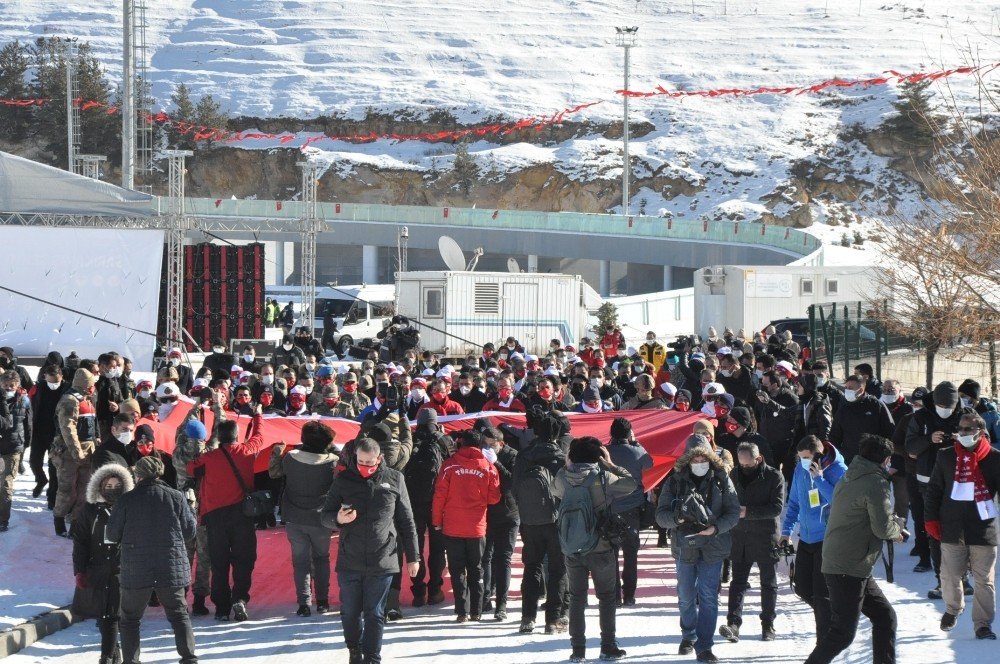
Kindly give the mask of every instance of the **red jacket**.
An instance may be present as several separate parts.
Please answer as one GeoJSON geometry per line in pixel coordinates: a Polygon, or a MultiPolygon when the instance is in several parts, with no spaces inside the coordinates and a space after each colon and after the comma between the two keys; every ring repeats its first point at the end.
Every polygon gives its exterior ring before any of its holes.
{"type": "Polygon", "coordinates": [[[620,343],[624,342],[624,338],[620,331],[616,330],[612,333],[603,335],[600,342],[600,348],[603,350],[606,357],[610,358],[615,356],[620,343]]]}
{"type": "MultiPolygon", "coordinates": [[[[221,448],[217,448],[204,453],[187,464],[187,473],[194,478],[201,477],[199,501],[199,513],[202,517],[212,511],[240,503],[244,497],[244,492],[221,448]]],[[[262,417],[256,414],[251,423],[252,436],[244,443],[234,443],[225,447],[238,469],[245,485],[252,491],[254,486],[254,470],[255,458],[266,446],[262,433],[262,417]]]]}
{"type": "Polygon", "coordinates": [[[447,397],[446,397],[443,403],[439,404],[432,399],[420,407],[417,411],[427,408],[433,408],[439,416],[450,415],[460,415],[465,413],[465,412],[461,405],[447,397]]]}
{"type": "Polygon", "coordinates": [[[526,408],[523,402],[519,399],[514,397],[508,407],[503,407],[496,396],[485,403],[483,407],[483,412],[495,411],[512,412],[526,412],[526,408]]]}
{"type": "Polygon", "coordinates": [[[495,467],[484,457],[481,449],[474,447],[462,447],[444,463],[436,480],[432,509],[432,525],[443,529],[445,536],[464,538],[484,537],[486,533],[487,506],[500,502],[499,476],[495,467]]]}

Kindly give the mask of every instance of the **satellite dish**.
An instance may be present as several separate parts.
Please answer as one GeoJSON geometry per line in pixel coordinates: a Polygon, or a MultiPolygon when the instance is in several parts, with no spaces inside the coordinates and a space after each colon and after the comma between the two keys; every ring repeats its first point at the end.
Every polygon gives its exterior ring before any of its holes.
{"type": "Polygon", "coordinates": [[[508,272],[516,274],[520,273],[520,267],[516,259],[510,256],[507,261],[507,266],[508,272]]]}
{"type": "Polygon", "coordinates": [[[466,263],[462,249],[454,239],[448,236],[441,236],[438,242],[439,252],[446,266],[452,271],[465,271],[466,267],[466,263]]]}
{"type": "Polygon", "coordinates": [[[482,247],[478,247],[474,250],[474,254],[472,258],[466,266],[466,271],[474,271],[478,263],[479,258],[485,253],[482,247]]]}

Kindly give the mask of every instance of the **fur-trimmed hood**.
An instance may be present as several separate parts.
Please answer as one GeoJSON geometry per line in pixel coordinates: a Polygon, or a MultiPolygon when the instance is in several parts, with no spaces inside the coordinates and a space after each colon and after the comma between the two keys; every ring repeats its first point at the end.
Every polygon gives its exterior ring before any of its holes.
{"type": "Polygon", "coordinates": [[[705,456],[708,460],[712,469],[717,473],[728,474],[728,472],[723,461],[718,454],[709,447],[705,446],[700,446],[688,450],[681,455],[677,460],[674,467],[677,472],[682,472],[688,469],[693,458],[697,456],[705,456]]]}
{"type": "Polygon", "coordinates": [[[117,476],[122,482],[125,493],[134,489],[134,481],[131,472],[126,468],[118,464],[110,463],[100,467],[93,472],[87,486],[86,493],[86,501],[90,503],[105,503],[100,494],[100,486],[108,477],[117,476]]]}

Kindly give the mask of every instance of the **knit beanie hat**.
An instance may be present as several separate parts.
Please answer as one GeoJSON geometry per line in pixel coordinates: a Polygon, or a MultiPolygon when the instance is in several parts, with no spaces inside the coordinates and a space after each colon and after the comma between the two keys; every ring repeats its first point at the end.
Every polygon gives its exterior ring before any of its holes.
{"type": "Polygon", "coordinates": [[[728,416],[731,419],[739,425],[746,429],[750,429],[752,422],[751,412],[746,407],[735,407],[728,416]]]}
{"type": "Polygon", "coordinates": [[[617,417],[612,421],[610,432],[611,437],[615,439],[625,439],[629,438],[632,432],[632,424],[627,418],[621,417],[617,417]]]}
{"type": "Polygon", "coordinates": [[[432,408],[423,408],[417,411],[417,426],[426,428],[432,426],[436,426],[438,423],[437,412],[432,408]]]}
{"type": "Polygon", "coordinates": [[[935,405],[944,408],[949,408],[954,409],[957,405],[959,401],[958,391],[955,385],[949,381],[943,381],[936,386],[933,391],[933,401],[935,405]]]}
{"type": "Polygon", "coordinates": [[[382,446],[392,440],[392,435],[391,431],[387,425],[380,422],[372,427],[367,433],[368,437],[374,440],[382,446]]]}
{"type": "Polygon", "coordinates": [[[958,388],[958,392],[968,397],[974,401],[978,401],[980,397],[981,387],[979,383],[971,379],[967,379],[961,383],[958,388]]]}
{"type": "Polygon", "coordinates": [[[335,431],[328,426],[320,422],[308,422],[302,427],[301,436],[302,447],[307,451],[319,454],[327,451],[335,438],[335,431]]]}
{"type": "Polygon", "coordinates": [[[146,456],[138,460],[134,468],[137,481],[141,481],[151,478],[157,478],[163,475],[165,468],[163,462],[156,456],[146,456]]]}

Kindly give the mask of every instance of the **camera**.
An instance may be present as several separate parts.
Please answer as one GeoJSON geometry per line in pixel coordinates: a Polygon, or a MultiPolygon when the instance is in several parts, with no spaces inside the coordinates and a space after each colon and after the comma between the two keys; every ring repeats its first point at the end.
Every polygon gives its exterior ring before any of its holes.
{"type": "Polygon", "coordinates": [[[778,544],[774,546],[772,550],[775,556],[779,556],[790,557],[795,555],[795,550],[794,545],[790,542],[786,542],[783,544],[778,544]]]}
{"type": "Polygon", "coordinates": [[[685,349],[692,348],[700,344],[700,338],[696,335],[679,335],[674,341],[666,343],[667,347],[676,351],[684,351],[685,349]]]}
{"type": "Polygon", "coordinates": [[[390,383],[379,383],[377,386],[377,393],[379,398],[386,407],[387,412],[392,412],[398,409],[400,400],[398,387],[394,384],[390,383]]]}

